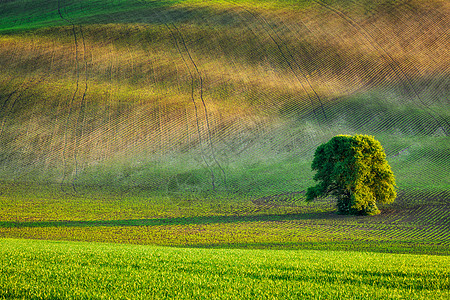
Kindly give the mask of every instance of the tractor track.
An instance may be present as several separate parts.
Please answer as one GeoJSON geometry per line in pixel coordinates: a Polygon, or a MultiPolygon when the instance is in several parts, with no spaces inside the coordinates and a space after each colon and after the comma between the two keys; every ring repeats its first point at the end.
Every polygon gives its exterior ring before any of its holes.
{"type": "MultiPolygon", "coordinates": [[[[197,132],[199,142],[201,157],[206,166],[209,171],[211,176],[211,180],[212,188],[215,189],[215,182],[216,180],[215,175],[211,167],[206,158],[206,155],[203,149],[202,142],[201,126],[200,124],[199,109],[196,102],[194,95],[195,91],[195,81],[194,76],[185,57],[184,56],[180,47],[179,42],[174,32],[166,22],[163,22],[164,26],[168,29],[173,40],[176,48],[189,74],[191,85],[190,98],[194,107],[195,116],[197,132]]],[[[178,34],[180,34],[177,27],[175,27],[178,34]]]]}
{"type": "Polygon", "coordinates": [[[78,177],[79,168],[78,151],[80,140],[83,136],[85,118],[86,104],[86,95],[88,88],[88,65],[86,57],[87,52],[85,39],[81,24],[79,28],[82,40],[83,47],[83,51],[84,77],[84,89],[81,97],[80,104],[79,113],[76,121],[75,130],[75,148],[74,152],[75,168],[75,173],[72,179],[72,186],[75,191],[75,183],[78,177]]]}
{"type": "MultiPolygon", "coordinates": [[[[74,108],[74,104],[80,87],[80,71],[79,44],[75,22],[70,18],[64,17],[62,13],[61,2],[62,1],[58,0],[57,5],[57,10],[60,18],[71,26],[74,40],[75,54],[75,74],[76,78],[75,89],[71,99],[69,102],[69,110],[64,128],[64,143],[62,156],[63,160],[63,175],[60,184],[62,191],[67,176],[68,162],[67,150],[69,142],[68,132],[69,130],[69,124],[71,120],[74,108]]],[[[83,56],[85,67],[85,86],[80,103],[80,110],[71,134],[75,137],[74,147],[72,156],[75,164],[75,173],[72,179],[71,185],[74,192],[76,192],[76,187],[75,182],[78,175],[78,155],[77,151],[79,136],[78,138],[79,125],[80,121],[82,123],[84,119],[85,99],[88,87],[87,82],[87,72],[86,49],[85,40],[81,25],[79,25],[83,47],[83,56]]]]}
{"type": "MultiPolygon", "coordinates": [[[[181,34],[177,27],[173,24],[166,21],[169,18],[166,14],[163,18],[157,11],[155,14],[157,21],[164,26],[168,31],[173,41],[173,43],[189,75],[190,81],[190,99],[194,108],[196,127],[200,148],[200,155],[202,160],[211,174],[212,187],[215,188],[216,178],[211,166],[207,159],[205,152],[202,146],[203,142],[201,131],[200,117],[199,108],[195,98],[195,76],[188,61],[183,53],[182,46],[180,46],[181,34]]],[[[160,149],[165,149],[168,145],[165,141],[163,145],[163,136],[168,135],[164,131],[167,126],[162,120],[162,115],[165,111],[160,103],[156,112],[156,121],[159,132],[158,136],[160,149]]],[[[190,58],[190,62],[196,66],[184,42],[185,53],[186,52],[190,58]]],[[[153,66],[155,85],[158,81],[156,69],[153,66]]],[[[119,123],[121,124],[116,124],[115,127],[125,123],[125,120],[119,123]]],[[[110,83],[112,79],[112,66],[111,70],[110,83]]],[[[111,131],[112,129],[108,127],[107,131],[111,131]]],[[[132,144],[136,147],[137,142],[132,144]]],[[[113,22],[117,20],[112,17],[113,22]]],[[[127,132],[131,131],[130,128],[127,132]]]]}
{"type": "Polygon", "coordinates": [[[169,18],[166,14],[163,21],[159,16],[160,22],[166,27],[174,41],[175,46],[185,66],[188,71],[191,82],[191,100],[194,106],[196,120],[197,130],[201,152],[202,159],[211,174],[211,181],[212,189],[216,190],[216,177],[211,165],[208,161],[202,146],[201,130],[199,108],[195,99],[195,77],[197,77],[199,82],[199,96],[205,117],[205,121],[209,147],[211,152],[211,157],[222,173],[224,184],[226,187],[226,173],[217,158],[215,153],[215,149],[213,144],[208,109],[204,97],[203,77],[188,48],[185,40],[181,32],[174,22],[168,23],[167,21],[169,18]],[[185,56],[187,54],[187,60],[185,56]],[[192,67],[194,71],[191,70],[192,67]],[[183,55],[184,51],[185,55],[183,55]]]}

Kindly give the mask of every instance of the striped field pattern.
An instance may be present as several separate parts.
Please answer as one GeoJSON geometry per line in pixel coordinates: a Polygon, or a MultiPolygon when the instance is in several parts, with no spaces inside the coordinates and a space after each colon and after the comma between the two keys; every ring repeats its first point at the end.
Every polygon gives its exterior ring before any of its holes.
{"type": "Polygon", "coordinates": [[[445,1],[329,1],[124,1],[38,1],[24,0],[1,2],[0,45],[0,140],[0,179],[9,182],[57,183],[69,190],[84,185],[185,193],[210,191],[267,195],[302,191],[311,184],[310,162],[316,147],[336,134],[373,134],[385,148],[401,191],[439,194],[449,187],[448,26],[449,4],[445,1]]]}

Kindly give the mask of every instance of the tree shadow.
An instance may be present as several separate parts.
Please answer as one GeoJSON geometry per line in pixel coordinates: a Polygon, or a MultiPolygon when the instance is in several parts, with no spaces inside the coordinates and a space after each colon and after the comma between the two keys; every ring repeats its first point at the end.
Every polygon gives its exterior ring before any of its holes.
{"type": "Polygon", "coordinates": [[[153,226],[188,225],[198,225],[221,224],[259,222],[277,222],[295,220],[312,220],[336,218],[341,218],[346,216],[337,215],[333,212],[317,212],[313,213],[279,214],[266,214],[251,216],[230,215],[208,216],[195,216],[187,217],[165,218],[139,219],[105,220],[70,221],[59,220],[49,221],[26,221],[22,222],[14,221],[0,221],[0,228],[20,228],[43,227],[97,227],[104,226],[109,227],[132,226],[153,226]]]}
{"type": "Polygon", "coordinates": [[[152,24],[156,25],[188,23],[209,24],[228,26],[239,25],[242,21],[240,16],[233,10],[217,12],[210,8],[204,7],[196,7],[195,9],[186,7],[177,7],[167,3],[166,5],[142,6],[127,10],[88,16],[80,18],[80,22],[84,24],[108,24],[112,22],[126,24],[134,24],[138,23],[143,24],[152,24]]]}

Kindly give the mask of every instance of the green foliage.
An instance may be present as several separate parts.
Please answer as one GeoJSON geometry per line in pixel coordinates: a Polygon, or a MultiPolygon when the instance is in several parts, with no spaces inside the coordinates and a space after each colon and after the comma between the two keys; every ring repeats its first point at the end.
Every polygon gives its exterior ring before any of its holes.
{"type": "Polygon", "coordinates": [[[376,203],[384,204],[393,202],[396,196],[395,185],[395,178],[387,161],[385,153],[379,141],[375,140],[372,136],[358,135],[353,136],[345,135],[340,135],[333,138],[328,142],[319,146],[316,151],[311,168],[317,171],[313,179],[320,182],[315,186],[307,189],[307,201],[311,201],[316,198],[331,195],[337,197],[337,206],[340,213],[345,214],[352,214],[371,215],[380,213],[376,203]]]}

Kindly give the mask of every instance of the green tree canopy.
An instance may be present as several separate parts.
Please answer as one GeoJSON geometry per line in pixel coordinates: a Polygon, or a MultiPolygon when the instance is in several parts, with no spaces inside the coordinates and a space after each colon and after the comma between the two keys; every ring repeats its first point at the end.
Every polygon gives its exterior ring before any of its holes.
{"type": "Polygon", "coordinates": [[[372,215],[380,213],[376,203],[391,203],[396,199],[395,178],[387,161],[385,153],[380,143],[374,137],[365,135],[340,135],[334,137],[329,141],[319,146],[316,150],[312,164],[312,169],[317,171],[313,179],[319,183],[315,186],[308,188],[306,195],[306,201],[311,201],[316,198],[330,195],[336,197],[338,211],[342,214],[372,215]]]}

